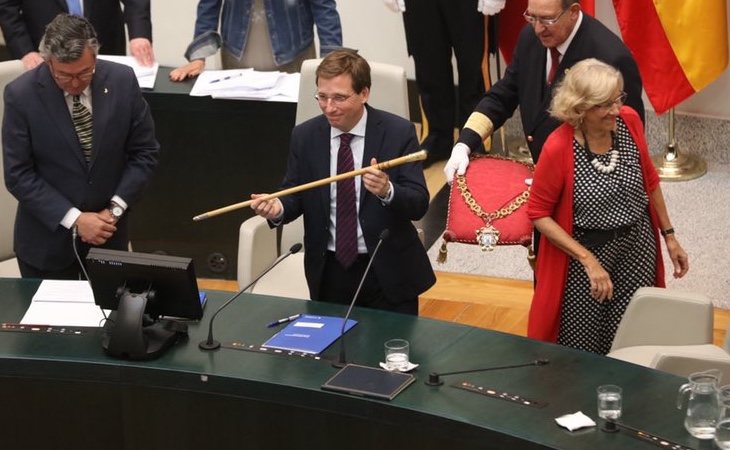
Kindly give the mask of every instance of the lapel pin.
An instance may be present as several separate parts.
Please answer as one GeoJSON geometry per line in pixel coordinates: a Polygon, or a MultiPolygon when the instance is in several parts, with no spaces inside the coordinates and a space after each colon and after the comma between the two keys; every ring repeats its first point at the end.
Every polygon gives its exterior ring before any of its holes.
{"type": "Polygon", "coordinates": [[[104,89],[104,93],[107,94],[108,92],[108,88],[105,87],[104,89]]]}

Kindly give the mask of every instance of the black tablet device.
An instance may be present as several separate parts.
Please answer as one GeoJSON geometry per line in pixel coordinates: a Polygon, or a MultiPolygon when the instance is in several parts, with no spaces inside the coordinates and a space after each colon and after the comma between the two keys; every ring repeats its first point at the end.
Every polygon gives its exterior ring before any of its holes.
{"type": "Polygon", "coordinates": [[[410,374],[398,372],[391,372],[383,369],[352,364],[348,364],[339,371],[322,386],[322,389],[340,392],[367,397],[380,399],[391,400],[412,383],[416,380],[415,376],[410,374]]]}

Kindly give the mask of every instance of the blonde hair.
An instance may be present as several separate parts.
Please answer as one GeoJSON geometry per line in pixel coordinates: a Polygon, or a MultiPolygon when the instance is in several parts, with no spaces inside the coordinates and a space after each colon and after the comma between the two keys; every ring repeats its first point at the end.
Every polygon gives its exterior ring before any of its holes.
{"type": "Polygon", "coordinates": [[[549,111],[552,117],[576,127],[580,125],[586,112],[593,107],[614,100],[615,93],[623,90],[623,78],[620,72],[612,66],[593,58],[580,61],[571,67],[555,90],[549,111]]]}

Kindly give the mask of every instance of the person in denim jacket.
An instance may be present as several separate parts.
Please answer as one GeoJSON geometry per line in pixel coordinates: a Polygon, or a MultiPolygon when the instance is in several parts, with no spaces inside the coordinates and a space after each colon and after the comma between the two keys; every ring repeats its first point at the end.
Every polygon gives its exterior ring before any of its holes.
{"type": "Polygon", "coordinates": [[[257,70],[277,70],[287,72],[298,72],[303,60],[316,57],[314,46],[314,28],[316,24],[320,45],[320,52],[323,56],[333,50],[342,46],[341,24],[335,0],[199,0],[194,37],[184,56],[191,62],[172,71],[170,77],[174,82],[199,75],[204,69],[206,57],[211,56],[222,46],[222,65],[224,69],[239,68],[253,68],[257,70]]]}

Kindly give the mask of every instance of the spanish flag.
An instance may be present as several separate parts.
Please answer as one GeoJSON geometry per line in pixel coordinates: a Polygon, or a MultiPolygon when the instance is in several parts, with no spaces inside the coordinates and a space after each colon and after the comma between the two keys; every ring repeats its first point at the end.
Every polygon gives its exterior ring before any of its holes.
{"type": "Polygon", "coordinates": [[[710,84],[727,68],[728,59],[727,0],[613,0],[618,22],[624,41],[636,59],[647,95],[657,114],[661,114],[710,84]]]}
{"type": "MultiPolygon", "coordinates": [[[[508,64],[511,62],[513,52],[517,42],[519,34],[525,23],[523,15],[527,8],[528,0],[508,0],[505,5],[504,9],[498,15],[499,20],[498,37],[499,48],[505,60],[508,64]]],[[[581,0],[580,3],[582,11],[592,16],[595,14],[595,0],[581,0]]]]}

